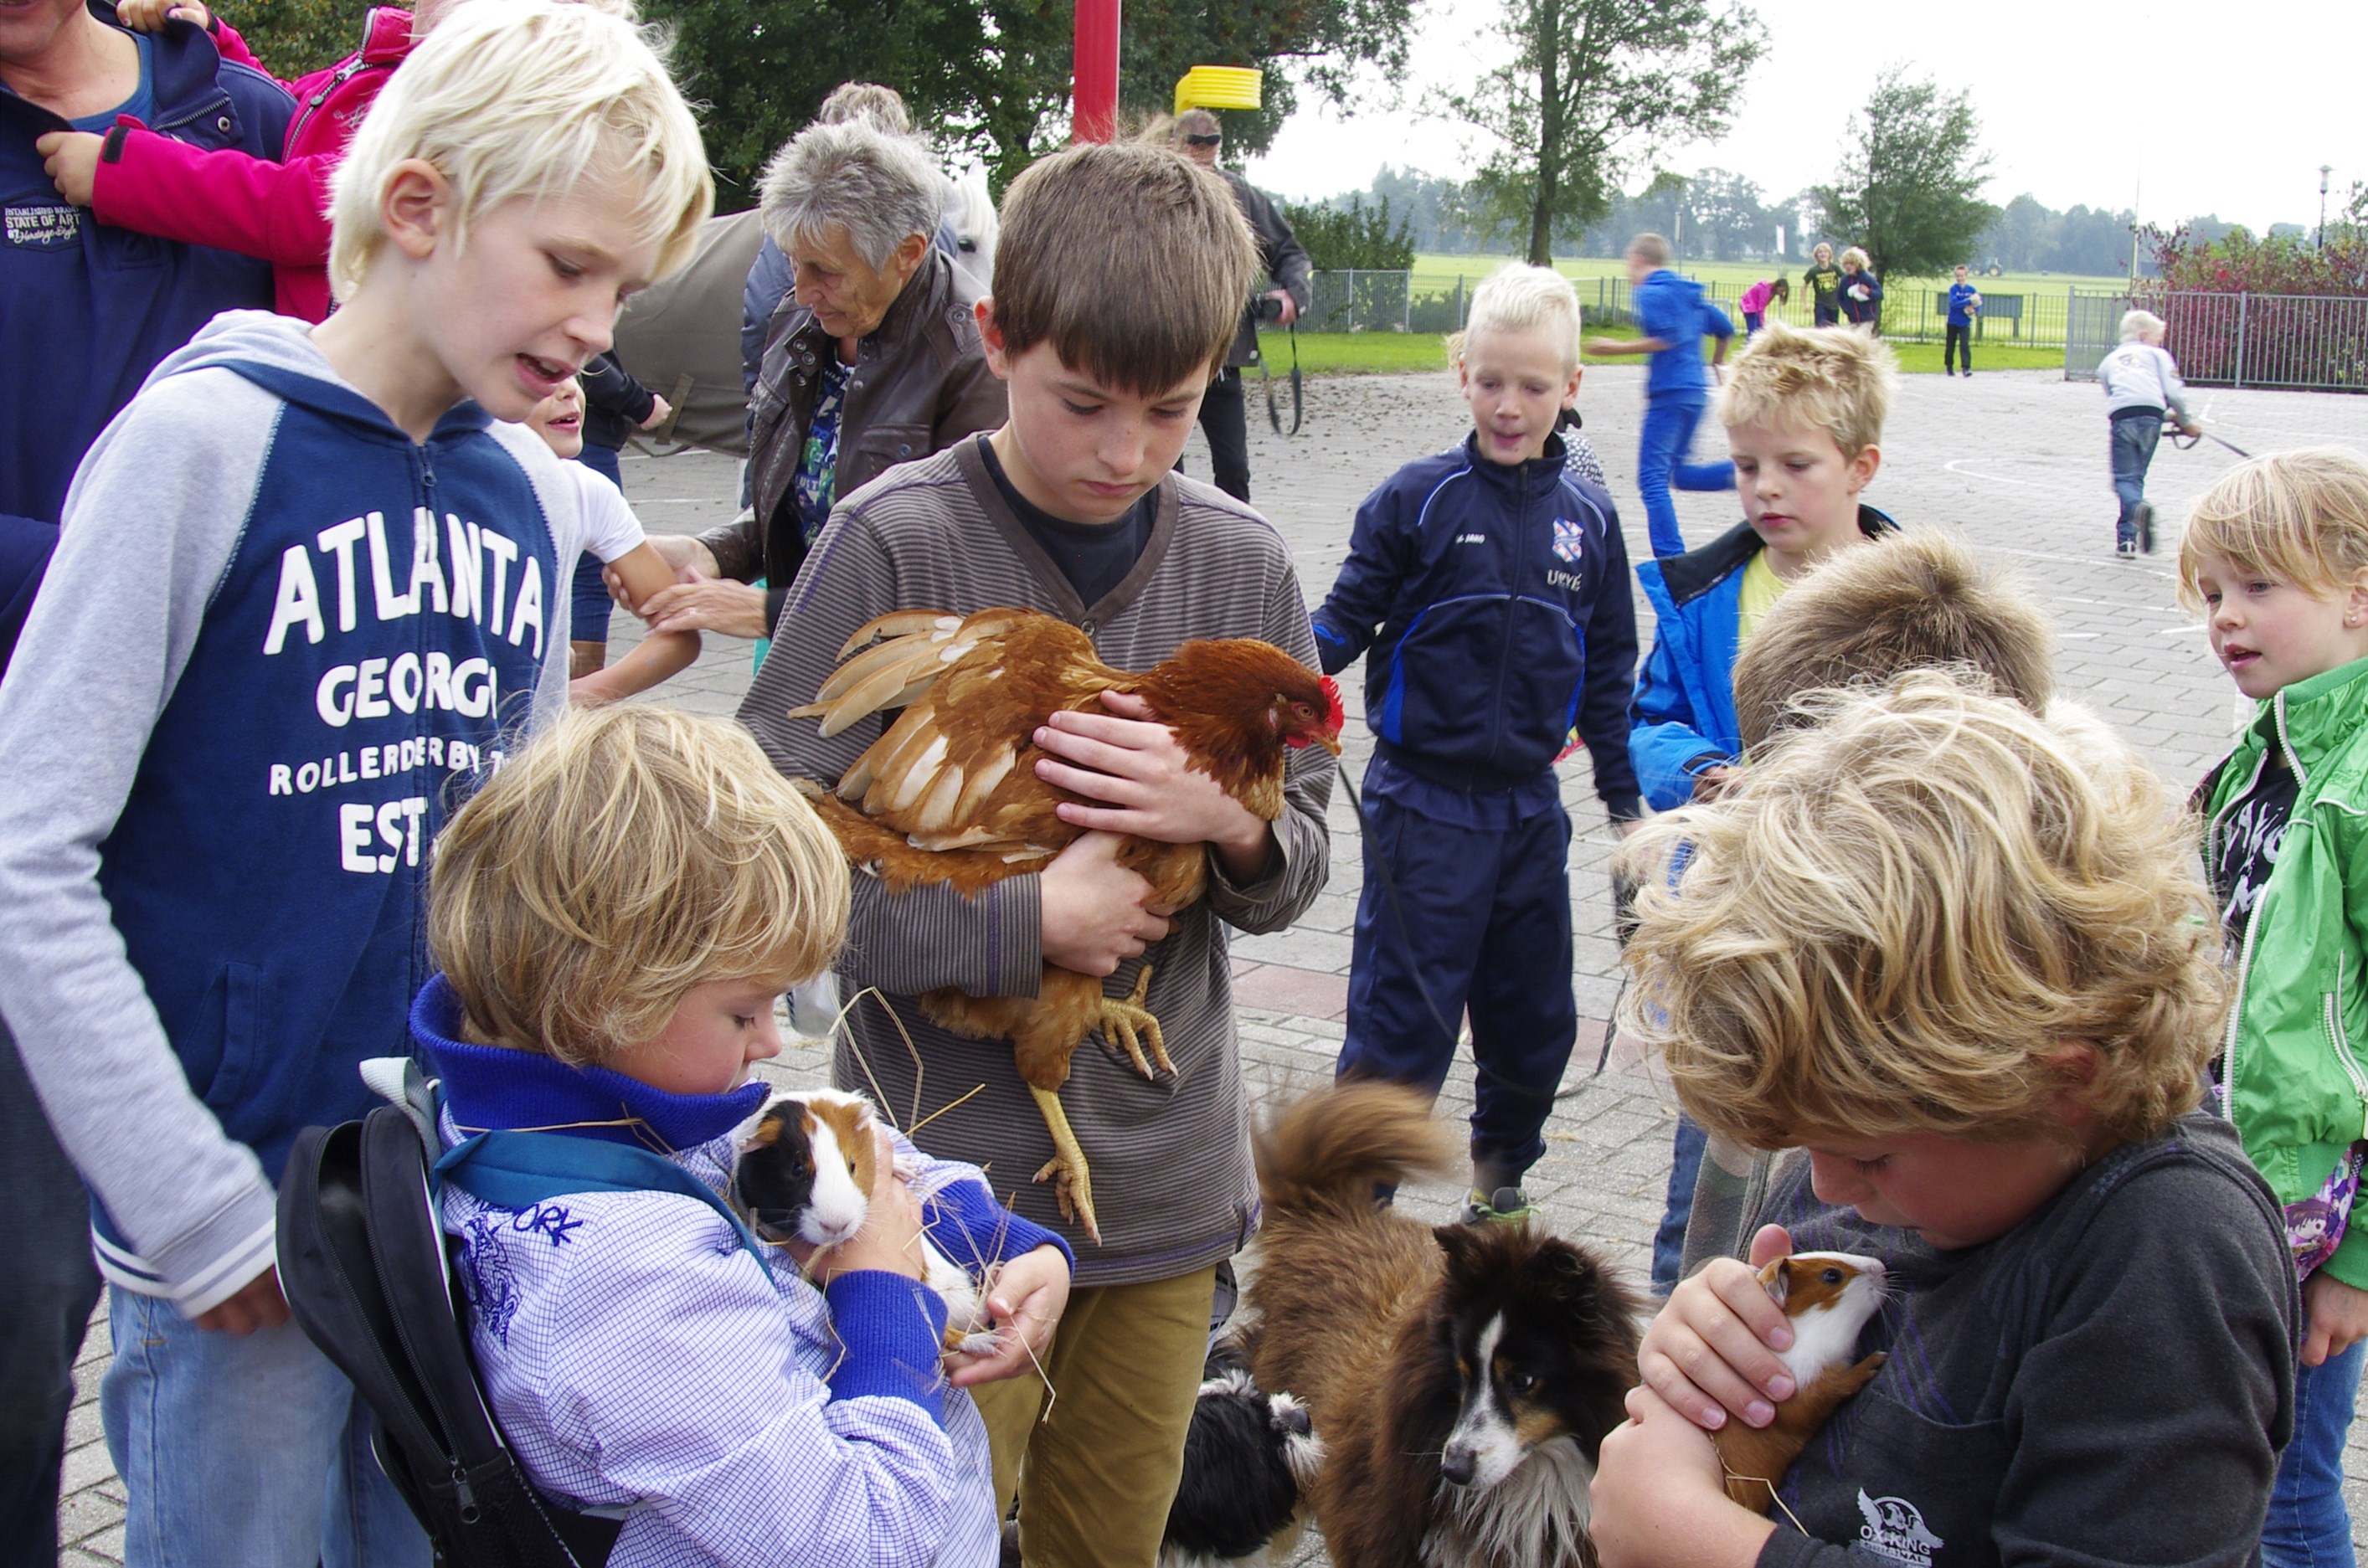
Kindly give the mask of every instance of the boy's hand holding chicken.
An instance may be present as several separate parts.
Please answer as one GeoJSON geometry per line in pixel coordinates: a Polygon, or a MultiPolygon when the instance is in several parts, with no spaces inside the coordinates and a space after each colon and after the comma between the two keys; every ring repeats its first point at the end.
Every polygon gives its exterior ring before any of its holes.
{"type": "Polygon", "coordinates": [[[1037,777],[1073,793],[1107,802],[1102,808],[1065,801],[1056,808],[1061,820],[1081,827],[1174,844],[1207,843],[1216,849],[1226,874],[1237,882],[1254,881],[1267,869],[1274,848],[1272,825],[1223,789],[1210,774],[1196,768],[1172,727],[1156,718],[1148,701],[1133,694],[1106,690],[1100,697],[1110,716],[1067,710],[1055,712],[1033,734],[1038,746],[1053,756],[1037,761],[1037,777]]]}

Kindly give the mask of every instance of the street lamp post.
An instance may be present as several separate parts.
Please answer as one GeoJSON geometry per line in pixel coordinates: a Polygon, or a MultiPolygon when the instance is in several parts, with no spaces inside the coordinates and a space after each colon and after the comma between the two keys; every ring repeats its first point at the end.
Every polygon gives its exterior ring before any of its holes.
{"type": "Polygon", "coordinates": [[[2321,175],[2319,218],[2316,247],[2323,252],[2324,246],[2327,203],[2329,186],[2328,179],[2331,173],[2331,165],[2322,165],[2319,171],[2321,175]]]}

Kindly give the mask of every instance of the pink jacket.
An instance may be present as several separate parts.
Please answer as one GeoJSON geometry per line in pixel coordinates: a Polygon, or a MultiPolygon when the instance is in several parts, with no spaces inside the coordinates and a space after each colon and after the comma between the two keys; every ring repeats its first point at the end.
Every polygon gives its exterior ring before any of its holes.
{"type": "Polygon", "coordinates": [[[1759,280],[1744,290],[1738,301],[1738,310],[1745,314],[1764,314],[1772,293],[1772,283],[1769,280],[1759,280]]]}
{"type": "MultiPolygon", "coordinates": [[[[290,85],[298,103],[279,164],[231,150],[203,151],[146,130],[131,130],[115,142],[119,155],[99,162],[94,181],[93,211],[100,222],[185,243],[214,246],[273,262],[278,311],[314,323],[326,317],[331,299],[325,267],[330,244],[329,180],[360,120],[385,81],[412,48],[412,14],[404,9],[383,6],[370,11],[362,50],[334,66],[290,85]]],[[[224,60],[256,65],[242,39],[228,25],[217,25],[216,43],[224,60]]]]}

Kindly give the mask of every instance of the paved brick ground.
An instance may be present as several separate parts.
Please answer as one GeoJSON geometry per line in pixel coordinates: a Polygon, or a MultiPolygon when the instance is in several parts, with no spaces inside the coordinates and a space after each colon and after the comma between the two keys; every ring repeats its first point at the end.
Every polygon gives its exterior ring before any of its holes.
{"type": "MultiPolygon", "coordinates": [[[[2210,657],[2199,628],[2176,608],[2168,558],[2125,562],[2112,558],[2104,422],[2097,390],[2035,371],[1906,381],[1890,422],[1884,465],[1868,498],[1908,525],[1952,528],[1987,555],[2012,562],[2057,622],[2061,687],[2120,727],[2171,780],[2191,781],[2224,749],[2237,713],[2232,687],[2210,657]]],[[[1340,564],[1355,504],[1407,457],[1460,440],[1464,413],[1447,375],[1327,379],[1310,384],[1307,434],[1291,442],[1252,430],[1255,497],[1292,542],[1310,600],[1320,597],[1340,564]]],[[[1631,1051],[1617,1051],[1602,1077],[1589,1078],[1602,1030],[1588,1024],[1548,1134],[1548,1153],[1529,1186],[1560,1232],[1591,1240],[1642,1274],[1666,1182],[1672,1105],[1631,1051]]],[[[1256,1096],[1273,1104],[1326,1078],[1338,1044],[1360,868],[1354,816],[1335,799],[1331,885],[1293,930],[1235,943],[1244,1057],[1256,1096]]],[[[100,1437],[95,1393],[107,1358],[103,1308],[79,1366],[61,1518],[64,1564],[120,1561],[122,1495],[100,1437]]],[[[1612,843],[1584,767],[1573,767],[1564,786],[1577,827],[1570,858],[1577,943],[1576,989],[1583,1017],[1606,1017],[1618,990],[1604,869],[1612,843]]],[[[2200,394],[2214,430],[2254,452],[2332,441],[2368,453],[2368,401],[2253,392],[2200,394]]],[[[696,455],[625,460],[628,494],[652,530],[693,531],[732,516],[738,489],[733,463],[696,455]]],[[[1623,367],[1590,370],[1584,406],[1638,550],[1645,535],[1633,487],[1641,375],[1623,367]]],[[[712,638],[700,665],[667,688],[666,699],[704,711],[732,712],[751,674],[746,644],[712,638]]],[[[2233,458],[2209,444],[2191,453],[2163,448],[2149,489],[2164,517],[2174,519],[2233,458]]],[[[1731,495],[1681,495],[1678,506],[1688,540],[1705,542],[1739,517],[1731,495]]],[[[2354,1517],[2368,1527],[2368,1450],[2355,1445],[2347,1463],[2354,1517]]],[[[784,1081],[816,1082],[827,1072],[823,1051],[795,1049],[777,1067],[784,1081]]],[[[1455,1198],[1445,1190],[1414,1190],[1405,1201],[1443,1218],[1455,1198]]],[[[1469,1112],[1469,1065],[1446,1088],[1451,1115],[1469,1112]]],[[[1353,722],[1349,764],[1360,775],[1371,743],[1353,722]]],[[[1205,475],[1205,451],[1195,436],[1187,465],[1205,475]]],[[[1312,1540],[1293,1562],[1321,1563],[1321,1544],[1312,1540]]]]}

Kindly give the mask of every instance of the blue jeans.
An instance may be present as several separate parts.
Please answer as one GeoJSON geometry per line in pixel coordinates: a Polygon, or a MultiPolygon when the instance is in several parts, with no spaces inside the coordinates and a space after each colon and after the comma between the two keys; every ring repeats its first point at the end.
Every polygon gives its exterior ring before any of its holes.
{"type": "Polygon", "coordinates": [[[1664,1213],[1654,1240],[1649,1288],[1656,1298],[1666,1298],[1679,1280],[1685,1234],[1706,1141],[1706,1131],[1680,1112],[1673,1140],[1673,1162],[1664,1213]]]}
{"type": "Polygon", "coordinates": [[[1672,487],[1691,491],[1733,490],[1736,483],[1732,461],[1692,463],[1686,460],[1697,426],[1706,406],[1706,401],[1648,402],[1639,446],[1638,486],[1645,511],[1651,549],[1656,559],[1683,553],[1685,550],[1670,493],[1672,487]]]}
{"type": "Polygon", "coordinates": [[[169,1301],[109,1289],[114,1359],[102,1383],[101,1403],[108,1448],[127,1492],[126,1568],[427,1568],[432,1555],[427,1537],[369,1450],[370,1415],[349,1383],[292,1323],[244,1336],[199,1329],[169,1301]]]}
{"type": "Polygon", "coordinates": [[[2368,1347],[2363,1340],[2316,1368],[2298,1364],[2294,1437],[2281,1460],[2261,1538],[2263,1568],[2350,1568],[2355,1560],[2350,1517],[2342,1495],[2344,1451],[2368,1347]]]}
{"type": "Polygon", "coordinates": [[[2115,530],[2117,543],[2135,543],[2135,517],[2137,506],[2145,501],[2145,483],[2159,437],[2162,421],[2158,415],[2140,415],[2111,421],[2111,460],[2113,487],[2120,504],[2115,530]]]}
{"type": "Polygon", "coordinates": [[[0,1024],[0,1187],[11,1209],[7,1271],[0,1291],[0,1564],[7,1568],[55,1568],[57,1516],[66,1425],[74,1396],[72,1369],[101,1284],[91,1257],[88,1193],[51,1132],[5,1024],[0,1024]]]}

